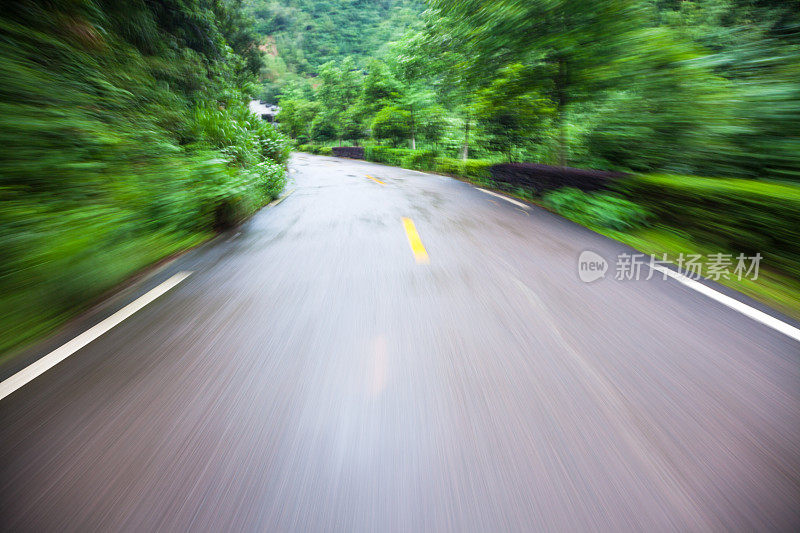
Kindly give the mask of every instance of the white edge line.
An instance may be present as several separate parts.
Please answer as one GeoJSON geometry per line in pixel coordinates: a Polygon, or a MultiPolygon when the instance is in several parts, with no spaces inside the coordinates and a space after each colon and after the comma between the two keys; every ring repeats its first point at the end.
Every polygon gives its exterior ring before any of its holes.
{"type": "Polygon", "coordinates": [[[88,344],[113,328],[180,283],[193,273],[190,271],[183,271],[174,275],[121,309],[89,329],[0,383],[0,400],[9,395],[55,366],[88,344]]]}
{"type": "Polygon", "coordinates": [[[530,207],[525,204],[507,197],[479,187],[474,187],[478,190],[490,195],[500,198],[509,202],[517,206],[527,210],[530,207]]]}
{"type": "Polygon", "coordinates": [[[705,285],[682,274],[665,267],[651,264],[650,267],[670,277],[692,289],[728,307],[800,342],[800,329],[795,327],[739,301],[721,293],[705,285]]]}

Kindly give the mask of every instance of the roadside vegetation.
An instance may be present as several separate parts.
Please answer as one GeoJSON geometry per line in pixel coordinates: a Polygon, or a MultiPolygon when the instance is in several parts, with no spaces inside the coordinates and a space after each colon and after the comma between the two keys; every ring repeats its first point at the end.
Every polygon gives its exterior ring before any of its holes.
{"type": "Polygon", "coordinates": [[[0,20],[0,291],[0,354],[48,331],[101,294],[149,264],[208,239],[217,230],[234,225],[265,204],[282,190],[290,144],[283,134],[250,114],[245,102],[257,90],[255,75],[262,65],[251,23],[236,2],[196,0],[190,1],[33,0],[5,2],[0,20]]]}

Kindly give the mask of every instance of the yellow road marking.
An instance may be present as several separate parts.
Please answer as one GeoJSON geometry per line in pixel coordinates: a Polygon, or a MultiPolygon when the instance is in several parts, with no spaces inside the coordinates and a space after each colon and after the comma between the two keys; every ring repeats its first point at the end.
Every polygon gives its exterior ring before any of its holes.
{"type": "Polygon", "coordinates": [[[382,181],[371,176],[367,175],[366,176],[367,178],[379,184],[384,185],[386,184],[382,181]]]}
{"type": "Polygon", "coordinates": [[[407,235],[408,240],[417,263],[422,264],[429,264],[429,257],[420,239],[419,235],[413,222],[410,218],[406,218],[402,218],[403,225],[407,235]]]}

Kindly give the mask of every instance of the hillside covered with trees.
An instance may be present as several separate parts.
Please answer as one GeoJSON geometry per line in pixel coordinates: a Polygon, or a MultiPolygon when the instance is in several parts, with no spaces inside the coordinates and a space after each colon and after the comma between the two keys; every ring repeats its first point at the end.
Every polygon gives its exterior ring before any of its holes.
{"type": "Polygon", "coordinates": [[[263,98],[273,101],[288,81],[316,75],[320,66],[329,61],[352,57],[356,66],[365,67],[370,58],[384,55],[387,50],[387,44],[398,39],[407,29],[417,23],[424,8],[424,0],[245,0],[246,11],[256,20],[254,28],[262,38],[261,46],[266,55],[264,68],[261,73],[264,84],[263,98]]]}

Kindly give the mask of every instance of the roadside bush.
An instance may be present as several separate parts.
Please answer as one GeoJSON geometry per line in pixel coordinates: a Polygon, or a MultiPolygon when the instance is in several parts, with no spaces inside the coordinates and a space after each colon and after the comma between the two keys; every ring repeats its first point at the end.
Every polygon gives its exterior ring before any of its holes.
{"type": "Polygon", "coordinates": [[[568,187],[546,193],[544,197],[544,204],[560,214],[581,224],[598,226],[621,231],[643,226],[651,215],[646,209],[635,203],[608,192],[592,193],[587,193],[575,188],[568,187]]]}
{"type": "Polygon", "coordinates": [[[435,160],[437,153],[432,150],[411,150],[407,151],[403,151],[407,153],[401,157],[401,167],[419,170],[433,170],[435,166],[435,160]]]}
{"type": "Polygon", "coordinates": [[[215,228],[226,227],[255,212],[284,186],[284,163],[290,151],[290,143],[269,124],[250,114],[242,88],[248,78],[243,62],[224,41],[216,17],[189,17],[196,4],[175,6],[165,19],[157,2],[20,2],[9,5],[0,22],[4,35],[0,45],[0,265],[0,354],[43,334],[100,295],[144,267],[208,238],[215,228]],[[214,37],[202,51],[183,40],[189,27],[192,35],[214,37]]]}
{"type": "Polygon", "coordinates": [[[463,175],[464,165],[463,161],[458,159],[446,157],[437,157],[434,161],[434,171],[440,173],[455,176],[463,175]]]}
{"type": "Polygon", "coordinates": [[[489,179],[493,176],[490,170],[493,165],[493,162],[488,160],[474,159],[469,159],[463,162],[463,175],[470,178],[485,179],[489,179]]]}
{"type": "Polygon", "coordinates": [[[365,156],[367,160],[394,166],[402,166],[402,158],[413,151],[404,149],[391,148],[383,146],[375,146],[365,148],[365,156]]]}
{"type": "Polygon", "coordinates": [[[613,181],[623,178],[625,174],[612,172],[564,167],[560,167],[530,163],[503,163],[491,166],[490,171],[492,177],[495,181],[515,186],[527,187],[533,189],[535,193],[540,195],[547,191],[564,187],[572,187],[585,191],[591,191],[605,189],[609,187],[613,181]]]}
{"type": "Polygon", "coordinates": [[[696,240],[719,246],[721,251],[728,250],[749,255],[761,253],[764,264],[800,278],[800,240],[797,236],[800,225],[800,186],[743,179],[722,179],[667,175],[636,175],[617,182],[614,188],[627,198],[643,206],[654,214],[658,222],[690,235],[696,240]]]}
{"type": "Polygon", "coordinates": [[[309,153],[317,155],[332,155],[332,151],[331,147],[312,144],[302,144],[297,146],[296,150],[302,152],[309,153]]]}
{"type": "Polygon", "coordinates": [[[394,105],[389,105],[380,110],[375,116],[371,124],[371,129],[375,138],[378,139],[387,140],[395,145],[395,146],[407,142],[411,135],[411,125],[413,121],[411,113],[405,108],[394,105]]]}

